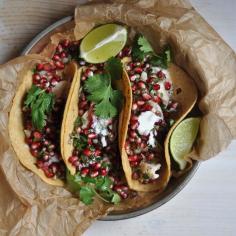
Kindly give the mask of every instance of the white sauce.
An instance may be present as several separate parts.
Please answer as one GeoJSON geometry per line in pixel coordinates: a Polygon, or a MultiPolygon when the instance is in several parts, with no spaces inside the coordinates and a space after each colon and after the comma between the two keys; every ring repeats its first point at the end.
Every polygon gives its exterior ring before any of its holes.
{"type": "Polygon", "coordinates": [[[148,178],[155,179],[159,178],[159,174],[156,173],[159,169],[160,171],[161,165],[160,163],[156,164],[152,164],[144,162],[142,162],[141,161],[140,166],[142,173],[146,174],[150,177],[148,178]]]}
{"type": "Polygon", "coordinates": [[[145,82],[146,81],[148,77],[146,72],[144,70],[141,74],[140,79],[145,82]]]}

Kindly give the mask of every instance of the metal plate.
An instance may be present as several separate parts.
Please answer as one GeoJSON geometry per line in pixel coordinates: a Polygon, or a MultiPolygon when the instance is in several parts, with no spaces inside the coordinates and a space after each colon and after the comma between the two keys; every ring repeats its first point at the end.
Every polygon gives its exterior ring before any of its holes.
{"type": "MultiPolygon", "coordinates": [[[[189,171],[181,177],[177,179],[172,178],[164,192],[159,195],[157,199],[153,202],[146,206],[140,209],[136,209],[132,211],[120,212],[112,212],[108,215],[99,220],[105,221],[118,220],[126,219],[138,216],[149,212],[159,207],[164,204],[170,200],[183,189],[190,180],[194,175],[198,168],[201,163],[195,161],[191,170],[189,171]]],[[[51,35],[57,32],[68,29],[73,23],[73,16],[68,16],[58,21],[51,25],[36,36],[26,47],[22,52],[21,55],[26,55],[30,53],[39,53],[49,40],[51,35]]]]}

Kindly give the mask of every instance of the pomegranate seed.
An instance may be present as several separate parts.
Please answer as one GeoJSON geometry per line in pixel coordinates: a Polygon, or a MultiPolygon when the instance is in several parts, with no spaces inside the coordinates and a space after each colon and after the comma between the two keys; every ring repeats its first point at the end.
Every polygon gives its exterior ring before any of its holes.
{"type": "Polygon", "coordinates": [[[129,138],[130,143],[131,142],[135,142],[135,139],[130,137],[129,138]]]}
{"type": "Polygon", "coordinates": [[[145,83],[141,81],[138,82],[138,87],[142,89],[145,89],[146,87],[145,83]]]}
{"type": "Polygon", "coordinates": [[[61,58],[66,58],[67,56],[65,52],[62,52],[60,55],[61,58]]]}
{"type": "Polygon", "coordinates": [[[122,191],[120,185],[116,185],[113,187],[114,191],[115,191],[119,193],[122,191]]]}
{"type": "Polygon", "coordinates": [[[84,109],[88,103],[87,101],[82,101],[79,103],[79,107],[82,109],[84,109]]]}
{"type": "Polygon", "coordinates": [[[94,170],[99,170],[101,167],[101,163],[95,163],[94,167],[93,165],[94,170]]]}
{"type": "Polygon", "coordinates": [[[137,105],[140,106],[144,105],[145,103],[145,101],[139,100],[138,102],[137,100],[137,105]]]}
{"type": "Polygon", "coordinates": [[[33,80],[38,81],[41,79],[40,75],[38,73],[34,73],[36,74],[33,74],[33,80]]]}
{"type": "Polygon", "coordinates": [[[137,103],[133,103],[132,108],[133,112],[135,109],[136,111],[138,107],[137,103]]]}
{"type": "Polygon", "coordinates": [[[68,39],[64,39],[66,40],[63,40],[61,44],[62,44],[63,47],[68,47],[70,42],[68,39]]]}
{"type": "Polygon", "coordinates": [[[128,194],[122,191],[121,190],[120,194],[123,199],[126,199],[128,196],[128,194]]]}
{"type": "Polygon", "coordinates": [[[132,85],[132,91],[136,91],[137,90],[137,86],[135,85],[136,84],[132,85]]]}
{"type": "Polygon", "coordinates": [[[95,156],[100,156],[101,155],[101,151],[97,149],[96,149],[94,153],[95,156]]]}
{"type": "Polygon", "coordinates": [[[143,71],[144,70],[140,67],[136,67],[134,70],[135,72],[141,74],[143,71]]]}
{"type": "Polygon", "coordinates": [[[25,142],[28,144],[32,144],[33,140],[32,138],[26,137],[25,138],[25,142]]]}
{"type": "Polygon", "coordinates": [[[137,180],[139,178],[139,174],[137,172],[133,172],[132,175],[132,179],[137,180]]]}
{"type": "Polygon", "coordinates": [[[92,139],[96,138],[97,134],[96,136],[96,133],[90,133],[89,135],[88,133],[88,138],[92,139]]]}
{"type": "Polygon", "coordinates": [[[100,173],[102,176],[106,176],[107,174],[107,170],[104,168],[103,167],[100,171],[100,173]]]}
{"type": "Polygon", "coordinates": [[[53,69],[52,68],[51,64],[47,63],[43,65],[43,69],[48,72],[49,72],[53,69]]]}
{"type": "Polygon", "coordinates": [[[164,83],[164,86],[166,90],[170,90],[171,86],[171,83],[167,81],[164,83]]]}
{"type": "Polygon", "coordinates": [[[56,49],[56,52],[57,50],[60,54],[63,50],[63,48],[61,44],[59,44],[56,49]]]}
{"type": "Polygon", "coordinates": [[[68,161],[72,164],[78,160],[78,157],[76,156],[70,156],[68,159],[68,161]]]}
{"type": "Polygon", "coordinates": [[[46,161],[50,160],[49,159],[49,155],[45,154],[43,156],[43,160],[46,161]]]}
{"type": "Polygon", "coordinates": [[[39,156],[38,155],[38,150],[30,150],[31,154],[35,157],[39,156]]]}
{"type": "Polygon", "coordinates": [[[65,65],[60,61],[56,61],[55,64],[57,69],[64,69],[65,65]]]}
{"type": "Polygon", "coordinates": [[[137,133],[134,131],[130,131],[129,135],[130,133],[130,137],[135,138],[137,137],[137,133]]]}
{"type": "Polygon", "coordinates": [[[139,136],[136,141],[137,144],[141,144],[142,140],[139,136]]]}
{"type": "Polygon", "coordinates": [[[79,112],[78,112],[81,117],[84,113],[84,110],[83,109],[79,109],[79,112]]]}
{"type": "Polygon", "coordinates": [[[42,138],[42,134],[40,132],[36,131],[34,131],[33,134],[34,138],[37,139],[41,139],[42,138]]]}
{"type": "Polygon", "coordinates": [[[158,84],[154,84],[153,87],[154,90],[159,90],[160,89],[160,85],[158,84]]]}
{"type": "Polygon", "coordinates": [[[59,55],[57,54],[55,54],[52,59],[56,61],[60,61],[61,59],[59,55]]]}
{"type": "Polygon", "coordinates": [[[88,135],[89,131],[88,129],[84,129],[83,132],[85,135],[88,135]]]}
{"type": "Polygon", "coordinates": [[[146,158],[148,161],[152,161],[154,158],[154,153],[150,153],[150,154],[146,156],[146,158]]]}
{"type": "Polygon", "coordinates": [[[153,99],[153,101],[159,104],[161,104],[162,101],[160,97],[158,96],[154,96],[153,99]]]}
{"type": "Polygon", "coordinates": [[[146,82],[148,83],[152,83],[153,82],[153,78],[151,77],[149,77],[146,82]]]}
{"type": "Polygon", "coordinates": [[[138,116],[132,115],[131,117],[131,121],[138,121],[138,116]]]}
{"type": "Polygon", "coordinates": [[[133,125],[132,123],[130,127],[132,130],[136,130],[138,128],[139,124],[139,122],[135,122],[133,125]]]}
{"type": "Polygon", "coordinates": [[[142,96],[145,101],[146,99],[146,101],[151,99],[151,95],[150,95],[147,93],[143,93],[142,96]]]}
{"type": "Polygon", "coordinates": [[[51,132],[51,128],[47,127],[45,131],[46,131],[47,134],[50,134],[51,132]]]}
{"type": "Polygon", "coordinates": [[[128,157],[128,158],[130,162],[134,162],[138,160],[138,156],[136,155],[132,155],[128,157]]]}
{"type": "Polygon", "coordinates": [[[31,149],[35,150],[36,149],[40,147],[40,142],[33,142],[31,145],[31,149]]]}
{"type": "Polygon", "coordinates": [[[92,139],[90,138],[89,137],[87,141],[89,145],[92,145],[93,143],[92,139]]]}
{"type": "Polygon", "coordinates": [[[94,171],[92,171],[90,175],[93,179],[94,178],[98,176],[99,174],[100,173],[96,170],[94,171]]]}
{"type": "Polygon", "coordinates": [[[54,177],[55,174],[48,169],[44,168],[43,170],[46,176],[46,177],[50,178],[54,177]]]}
{"type": "Polygon", "coordinates": [[[138,166],[139,162],[138,164],[138,161],[130,161],[130,163],[131,167],[135,167],[138,166]]]}
{"type": "Polygon", "coordinates": [[[56,86],[58,83],[58,81],[54,78],[50,81],[52,86],[56,86]]]}
{"type": "Polygon", "coordinates": [[[147,146],[147,144],[142,142],[140,145],[140,148],[143,149],[147,146]]]}
{"type": "Polygon", "coordinates": [[[162,71],[161,71],[157,72],[158,79],[159,77],[160,79],[164,78],[165,75],[164,74],[162,71]]]}
{"type": "Polygon", "coordinates": [[[86,156],[89,156],[93,153],[87,148],[83,150],[83,154],[86,156]]]}
{"type": "Polygon", "coordinates": [[[86,76],[82,76],[81,79],[83,81],[84,81],[88,78],[86,76]]]}
{"type": "Polygon", "coordinates": [[[40,71],[44,69],[44,65],[42,63],[38,63],[36,67],[36,70],[40,71]]]}
{"type": "Polygon", "coordinates": [[[135,74],[130,76],[130,81],[134,82],[138,77],[139,79],[139,75],[135,74]]]}
{"type": "Polygon", "coordinates": [[[82,168],[81,173],[82,176],[86,176],[89,172],[89,168],[82,168]]]}
{"type": "Polygon", "coordinates": [[[151,111],[153,107],[153,106],[149,104],[145,104],[142,108],[142,110],[147,111],[151,111]]]}
{"type": "Polygon", "coordinates": [[[44,162],[41,160],[37,160],[36,165],[37,167],[41,169],[44,168],[44,162]]]}

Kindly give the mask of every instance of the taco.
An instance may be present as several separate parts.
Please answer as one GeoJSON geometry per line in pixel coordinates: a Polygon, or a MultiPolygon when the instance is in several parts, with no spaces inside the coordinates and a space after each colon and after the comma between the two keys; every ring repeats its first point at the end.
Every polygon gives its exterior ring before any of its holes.
{"type": "Polygon", "coordinates": [[[125,94],[126,101],[130,101],[130,104],[125,104],[124,109],[122,113],[123,119],[120,130],[122,137],[119,144],[122,160],[123,167],[129,187],[134,190],[144,192],[161,190],[165,188],[171,176],[171,161],[168,144],[171,133],[176,126],[190,111],[193,107],[197,99],[197,89],[191,78],[185,72],[175,65],[170,62],[170,51],[168,48],[160,55],[156,55],[147,40],[142,36],[138,36],[132,46],[125,49],[130,52],[128,57],[123,58],[130,82],[130,87],[125,94]]]}
{"type": "Polygon", "coordinates": [[[21,78],[21,82],[16,92],[9,115],[9,134],[12,146],[22,165],[36,174],[46,183],[59,186],[63,186],[66,172],[65,166],[61,156],[59,140],[60,136],[61,124],[66,100],[72,78],[77,76],[77,67],[75,63],[67,64],[68,60],[63,62],[54,60],[44,60],[28,69],[21,78]]]}
{"type": "Polygon", "coordinates": [[[123,87],[123,80],[127,81],[126,73],[122,71],[122,65],[119,59],[113,57],[109,59],[105,63],[97,64],[91,64],[86,62],[81,59],[78,64],[84,65],[80,68],[78,75],[73,82],[69,93],[69,97],[67,101],[62,125],[61,140],[61,144],[62,156],[68,169],[67,178],[68,187],[79,195],[80,199],[86,204],[90,204],[93,200],[94,194],[106,202],[117,203],[122,199],[128,198],[129,190],[125,183],[119,152],[118,143],[118,138],[119,134],[118,129],[119,113],[123,103],[123,96],[121,91],[123,87]],[[116,70],[116,74],[112,73],[116,70]]]}

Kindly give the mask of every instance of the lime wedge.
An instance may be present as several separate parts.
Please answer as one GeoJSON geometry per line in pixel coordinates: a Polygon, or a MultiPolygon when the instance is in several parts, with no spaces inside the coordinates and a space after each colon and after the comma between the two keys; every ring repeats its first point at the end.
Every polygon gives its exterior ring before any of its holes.
{"type": "Polygon", "coordinates": [[[170,141],[170,148],[171,154],[173,158],[178,164],[180,168],[180,170],[182,170],[186,167],[187,161],[184,159],[187,154],[190,153],[191,150],[198,133],[200,121],[200,118],[188,118],[184,120],[183,120],[174,130],[171,136],[170,141]]]}
{"type": "Polygon", "coordinates": [[[114,24],[107,24],[96,28],[88,33],[83,39],[80,46],[80,56],[90,63],[100,63],[104,62],[108,59],[113,56],[116,56],[122,49],[125,46],[127,38],[127,29],[124,27],[120,25],[114,24]]]}

